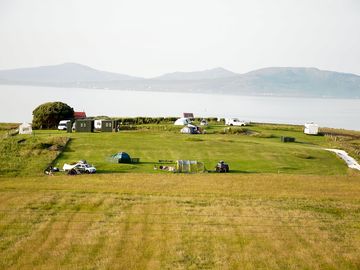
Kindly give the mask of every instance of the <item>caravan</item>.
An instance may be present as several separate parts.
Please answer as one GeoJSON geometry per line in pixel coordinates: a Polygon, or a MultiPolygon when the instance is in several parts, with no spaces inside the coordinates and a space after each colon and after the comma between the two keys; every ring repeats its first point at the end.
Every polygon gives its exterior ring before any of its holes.
{"type": "Polygon", "coordinates": [[[319,132],[319,126],[316,124],[312,122],[308,123],[305,123],[304,128],[304,133],[310,135],[317,135],[319,132]]]}

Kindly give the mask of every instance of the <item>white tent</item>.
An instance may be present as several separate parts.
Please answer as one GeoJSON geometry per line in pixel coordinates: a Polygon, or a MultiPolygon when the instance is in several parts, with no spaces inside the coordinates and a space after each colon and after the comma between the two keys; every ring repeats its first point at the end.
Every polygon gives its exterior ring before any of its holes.
{"type": "Polygon", "coordinates": [[[177,119],[174,123],[174,125],[185,125],[190,124],[190,120],[187,118],[181,118],[177,119]]]}
{"type": "Polygon", "coordinates": [[[26,123],[22,123],[19,127],[19,134],[32,134],[32,128],[31,124],[26,123]]]}
{"type": "Polygon", "coordinates": [[[319,129],[318,125],[313,123],[313,122],[309,123],[305,123],[304,128],[305,126],[304,131],[305,134],[313,135],[317,135],[319,131],[319,129]]]}
{"type": "Polygon", "coordinates": [[[190,124],[186,125],[188,126],[183,127],[180,131],[181,133],[188,134],[200,134],[200,130],[197,126],[190,124]]]}

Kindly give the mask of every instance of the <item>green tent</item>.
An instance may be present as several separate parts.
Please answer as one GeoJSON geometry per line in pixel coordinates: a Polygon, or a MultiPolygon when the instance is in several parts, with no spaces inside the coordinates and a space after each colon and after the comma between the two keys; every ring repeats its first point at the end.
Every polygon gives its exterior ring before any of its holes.
{"type": "Polygon", "coordinates": [[[132,162],[131,158],[128,153],[123,152],[119,152],[119,153],[112,155],[111,158],[113,161],[117,161],[117,163],[130,163],[132,162]]]}

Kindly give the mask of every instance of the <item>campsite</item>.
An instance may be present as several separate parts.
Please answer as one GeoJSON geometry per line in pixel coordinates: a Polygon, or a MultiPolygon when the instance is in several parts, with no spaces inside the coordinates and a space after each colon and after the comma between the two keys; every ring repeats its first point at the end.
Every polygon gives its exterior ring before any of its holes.
{"type": "Polygon", "coordinates": [[[311,269],[357,269],[360,264],[359,250],[360,246],[359,208],[360,172],[347,167],[344,161],[324,148],[342,148],[359,160],[358,152],[359,132],[325,129],[318,136],[304,134],[303,126],[253,123],[245,127],[229,127],[212,120],[205,128],[206,134],[180,134],[181,127],[172,123],[125,125],[117,132],[70,132],[55,130],[33,130],[32,134],[17,135],[12,133],[17,124],[0,124],[0,190],[1,194],[0,225],[0,268],[42,269],[77,268],[81,262],[81,269],[102,268],[140,269],[286,269],[290,265],[311,269]],[[72,176],[58,171],[51,176],[42,173],[49,164],[61,168],[64,164],[84,160],[96,166],[96,173],[72,176]],[[174,166],[177,160],[190,160],[202,162],[207,172],[193,173],[176,173],[158,168],[174,166]],[[216,173],[215,168],[223,159],[230,168],[229,173],[216,173]],[[285,138],[296,138],[295,141],[283,142],[285,138]]]}

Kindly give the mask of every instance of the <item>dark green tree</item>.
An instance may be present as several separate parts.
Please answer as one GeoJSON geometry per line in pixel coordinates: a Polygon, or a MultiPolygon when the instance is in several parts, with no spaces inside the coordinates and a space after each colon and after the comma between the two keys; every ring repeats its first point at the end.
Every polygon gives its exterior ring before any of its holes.
{"type": "Polygon", "coordinates": [[[74,111],[70,106],[62,102],[48,102],[38,106],[33,112],[33,116],[32,127],[35,129],[47,129],[56,128],[58,124],[61,120],[73,119],[74,111]]]}

